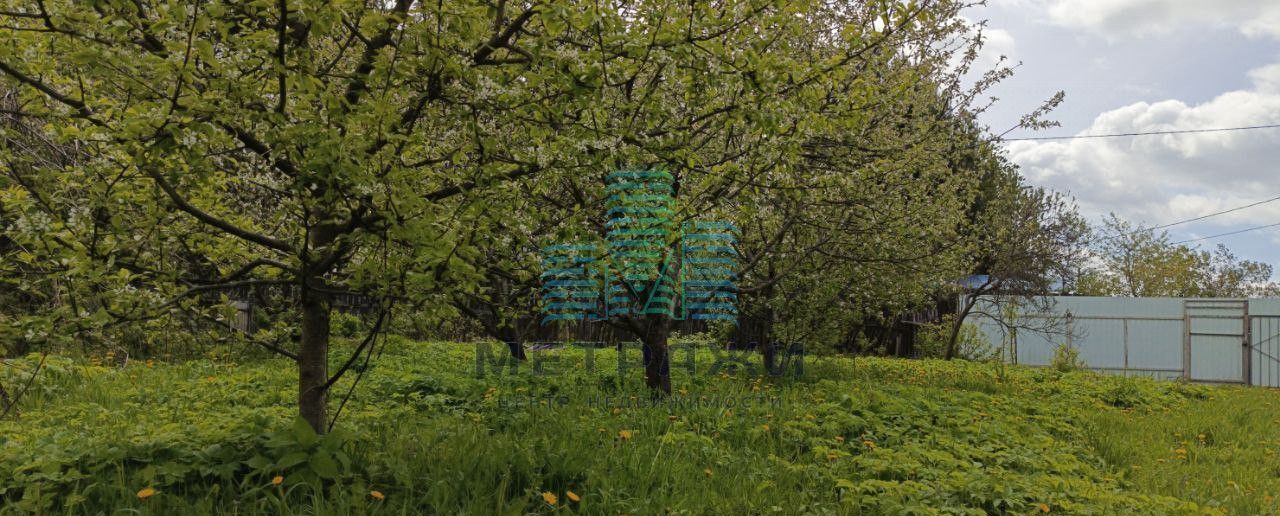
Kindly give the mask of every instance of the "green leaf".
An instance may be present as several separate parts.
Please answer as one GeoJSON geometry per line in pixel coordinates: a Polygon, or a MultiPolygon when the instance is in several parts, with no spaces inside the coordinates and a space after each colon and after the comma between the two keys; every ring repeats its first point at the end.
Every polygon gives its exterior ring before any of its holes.
{"type": "Polygon", "coordinates": [[[290,453],[281,458],[275,465],[277,470],[284,470],[306,461],[307,459],[307,453],[299,451],[290,453]]]}
{"type": "Polygon", "coordinates": [[[271,465],[271,461],[262,455],[257,455],[250,459],[243,462],[243,463],[256,470],[262,470],[271,465]]]}
{"type": "Polygon", "coordinates": [[[328,453],[324,452],[318,452],[312,456],[309,465],[313,471],[322,478],[327,479],[332,479],[337,478],[339,471],[338,465],[328,453]]]}
{"type": "Polygon", "coordinates": [[[319,437],[310,424],[300,417],[295,419],[293,426],[293,435],[299,444],[305,447],[310,447],[318,441],[319,437]]]}

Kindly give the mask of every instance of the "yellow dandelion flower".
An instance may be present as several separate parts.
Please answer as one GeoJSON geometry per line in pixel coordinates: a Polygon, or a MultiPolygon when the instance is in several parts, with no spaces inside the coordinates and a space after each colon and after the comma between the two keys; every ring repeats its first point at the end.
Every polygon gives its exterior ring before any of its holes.
{"type": "Polygon", "coordinates": [[[282,484],[284,480],[284,477],[282,476],[277,475],[272,479],[271,483],[276,486],[278,486],[282,484]]]}
{"type": "Polygon", "coordinates": [[[768,432],[770,429],[769,425],[767,424],[763,424],[762,427],[763,431],[768,432]]]}
{"type": "Polygon", "coordinates": [[[142,489],[137,492],[137,497],[144,500],[156,494],[156,490],[151,487],[147,487],[142,489]]]}
{"type": "Polygon", "coordinates": [[[863,443],[867,448],[871,449],[875,449],[876,447],[875,443],[872,441],[868,440],[864,440],[863,443]]]}
{"type": "Polygon", "coordinates": [[[542,497],[545,502],[550,505],[557,505],[558,501],[557,496],[553,493],[548,491],[542,493],[542,497]]]}
{"type": "Polygon", "coordinates": [[[618,432],[618,437],[624,441],[629,440],[633,437],[632,431],[623,429],[618,432]]]}
{"type": "Polygon", "coordinates": [[[845,441],[845,437],[843,436],[835,436],[835,440],[838,442],[843,442],[845,441]]]}
{"type": "Polygon", "coordinates": [[[1038,508],[1042,513],[1046,513],[1050,512],[1050,506],[1046,504],[1042,503],[1040,503],[1039,505],[1038,503],[1038,508]]]}
{"type": "Polygon", "coordinates": [[[710,468],[707,468],[703,470],[704,475],[709,478],[714,474],[710,468]]]}
{"type": "Polygon", "coordinates": [[[369,492],[371,497],[379,501],[385,500],[385,496],[381,491],[373,490],[369,492]]]}
{"type": "Polygon", "coordinates": [[[580,502],[581,498],[577,494],[572,491],[566,491],[566,497],[570,501],[575,503],[580,502]]]}

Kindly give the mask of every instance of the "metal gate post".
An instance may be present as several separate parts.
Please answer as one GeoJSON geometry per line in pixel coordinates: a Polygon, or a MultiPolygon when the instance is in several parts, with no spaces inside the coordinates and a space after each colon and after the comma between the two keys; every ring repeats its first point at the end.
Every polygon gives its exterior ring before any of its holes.
{"type": "Polygon", "coordinates": [[[1129,319],[1122,319],[1123,329],[1122,345],[1123,349],[1123,376],[1130,376],[1129,365],[1129,319]]]}
{"type": "Polygon", "coordinates": [[[1184,325],[1183,344],[1183,358],[1182,362],[1183,370],[1183,379],[1191,381],[1191,353],[1190,318],[1186,300],[1183,300],[1183,321],[1184,325]]]}
{"type": "Polygon", "coordinates": [[[1242,345],[1243,357],[1242,362],[1243,380],[1246,385],[1252,385],[1251,362],[1251,318],[1249,314],[1249,301],[1245,299],[1244,306],[1244,312],[1242,318],[1244,327],[1242,333],[1242,345]]]}

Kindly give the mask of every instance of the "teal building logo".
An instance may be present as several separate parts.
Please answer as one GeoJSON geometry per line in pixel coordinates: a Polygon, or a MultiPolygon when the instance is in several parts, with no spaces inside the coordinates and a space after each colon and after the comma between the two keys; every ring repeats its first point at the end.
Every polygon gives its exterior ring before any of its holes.
{"type": "Polygon", "coordinates": [[[736,323],[737,315],[736,269],[738,265],[737,228],[729,222],[677,219],[672,175],[663,171],[614,171],[605,178],[606,209],[605,234],[602,242],[556,244],[542,248],[542,325],[558,321],[597,321],[617,317],[661,315],[678,320],[718,320],[736,323]]]}

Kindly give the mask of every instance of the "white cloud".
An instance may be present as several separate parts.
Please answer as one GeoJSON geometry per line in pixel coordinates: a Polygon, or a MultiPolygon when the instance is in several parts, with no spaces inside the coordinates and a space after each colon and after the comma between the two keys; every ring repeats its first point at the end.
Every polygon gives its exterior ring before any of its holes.
{"type": "Polygon", "coordinates": [[[1198,29],[1227,27],[1236,29],[1246,36],[1280,38],[1280,2],[1267,0],[1054,0],[1046,7],[1050,20],[1060,25],[1111,34],[1132,34],[1139,35],[1165,33],[1184,28],[1198,29]]]}
{"type": "Polygon", "coordinates": [[[1280,94],[1280,62],[1254,69],[1249,72],[1249,77],[1254,83],[1257,90],[1261,92],[1280,94]]]}
{"type": "MultiPolygon", "coordinates": [[[[1030,181],[1074,194],[1086,216],[1099,217],[1109,212],[1150,226],[1190,218],[1280,195],[1280,129],[1261,130],[1055,141],[1023,141],[1007,144],[1011,160],[1020,165],[1023,173],[1030,181]]],[[[1280,63],[1251,70],[1249,75],[1254,84],[1250,89],[1227,92],[1201,104],[1190,105],[1177,100],[1135,103],[1099,114],[1082,135],[1250,126],[1280,123],[1280,63]]],[[[1210,231],[1216,226],[1258,225],[1280,221],[1280,201],[1206,220],[1194,227],[1210,231]]]]}

